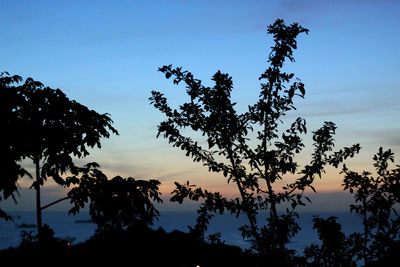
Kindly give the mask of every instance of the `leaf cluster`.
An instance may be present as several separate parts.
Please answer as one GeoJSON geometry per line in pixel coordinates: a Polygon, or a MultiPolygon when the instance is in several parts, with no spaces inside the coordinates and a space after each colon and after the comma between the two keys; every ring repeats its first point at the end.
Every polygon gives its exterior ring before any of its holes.
{"type": "MultiPolygon", "coordinates": [[[[20,76],[10,76],[6,73],[2,73],[0,79],[1,93],[2,123],[8,130],[2,142],[2,151],[7,151],[6,159],[10,161],[6,172],[2,173],[1,181],[8,181],[10,185],[15,184],[16,180],[23,175],[32,176],[19,166],[18,162],[27,158],[32,159],[35,164],[42,164],[40,178],[31,185],[36,186],[37,181],[41,186],[48,177],[52,177],[59,185],[65,183],[61,176],[68,171],[74,171],[75,166],[72,157],[86,157],[89,153],[89,148],[101,147],[100,139],[110,137],[110,133],[118,134],[117,130],[112,126],[113,122],[108,114],[100,114],[75,101],[70,99],[59,89],[53,89],[49,87],[45,87],[42,83],[29,78],[23,82],[20,76]]],[[[6,189],[6,197],[16,190],[15,186],[1,186],[6,189]]]]}
{"type": "Polygon", "coordinates": [[[343,171],[345,175],[343,186],[347,190],[354,195],[355,204],[350,205],[350,211],[355,213],[361,217],[363,221],[364,229],[363,233],[359,236],[359,248],[358,257],[363,259],[365,263],[367,263],[380,258],[385,257],[390,249],[400,237],[400,217],[398,213],[398,205],[400,202],[400,165],[390,171],[389,166],[389,162],[394,162],[394,153],[389,149],[385,151],[380,147],[378,152],[373,157],[376,176],[372,176],[372,173],[365,171],[360,173],[349,170],[344,164],[343,171]]]}
{"type": "MultiPolygon", "coordinates": [[[[0,201],[9,197],[12,197],[15,202],[15,194],[18,194],[18,179],[24,176],[31,176],[18,162],[23,159],[23,157],[17,147],[21,141],[18,138],[20,131],[14,126],[18,118],[15,111],[15,106],[23,102],[23,100],[19,95],[15,94],[16,87],[23,79],[17,75],[10,76],[8,72],[0,72],[0,98],[1,106],[0,104],[1,122],[2,128],[7,130],[2,131],[2,137],[0,143],[2,154],[2,159],[0,163],[0,167],[2,171],[0,175],[0,201]]],[[[12,218],[0,209],[0,218],[8,220],[12,218]]]]}
{"type": "Polygon", "coordinates": [[[347,238],[341,230],[341,225],[336,221],[337,217],[331,216],[326,219],[320,218],[318,216],[313,219],[314,223],[313,228],[317,230],[318,236],[323,243],[320,245],[313,244],[305,248],[304,253],[305,257],[311,260],[311,266],[336,266],[340,267],[357,266],[354,255],[354,243],[351,238],[347,238]]]}
{"type": "Polygon", "coordinates": [[[400,165],[390,171],[389,163],[394,161],[394,153],[389,149],[385,151],[381,147],[378,152],[373,157],[376,176],[373,176],[371,172],[364,171],[360,173],[349,170],[344,163],[342,172],[345,176],[343,182],[344,190],[348,191],[353,195],[355,203],[350,205],[350,212],[353,212],[362,219],[363,231],[353,233],[346,237],[341,230],[341,225],[336,221],[336,217],[331,217],[324,219],[318,217],[314,218],[314,226],[322,243],[321,245],[314,244],[306,248],[304,252],[305,256],[311,261],[311,266],[358,266],[362,260],[366,266],[373,265],[371,266],[385,265],[388,259],[397,257],[398,250],[400,242],[400,217],[398,213],[398,205],[400,202],[400,165]]]}
{"type": "Polygon", "coordinates": [[[99,231],[105,230],[106,228],[117,229],[134,226],[140,224],[152,225],[155,218],[159,217],[159,213],[152,202],[162,202],[160,195],[159,188],[160,182],[156,180],[136,180],[131,177],[127,178],[123,178],[119,176],[109,179],[98,167],[97,163],[91,163],[79,169],[79,175],[74,175],[66,178],[66,184],[75,186],[69,191],[68,196],[73,206],[68,213],[76,214],[89,203],[89,212],[94,223],[97,224],[99,231]]]}

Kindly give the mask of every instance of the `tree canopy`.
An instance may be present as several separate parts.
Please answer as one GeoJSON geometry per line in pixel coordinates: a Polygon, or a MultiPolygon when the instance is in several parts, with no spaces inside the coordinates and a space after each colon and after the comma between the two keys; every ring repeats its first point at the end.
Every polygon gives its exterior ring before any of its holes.
{"type": "MultiPolygon", "coordinates": [[[[16,87],[23,79],[17,75],[11,76],[6,72],[1,72],[0,77],[1,125],[3,125],[2,137],[0,142],[3,155],[2,159],[0,162],[2,171],[0,175],[0,201],[9,197],[15,198],[15,194],[18,193],[18,179],[26,175],[32,177],[19,163],[23,158],[23,154],[19,151],[20,141],[19,137],[20,137],[22,129],[19,129],[18,120],[18,115],[15,108],[22,103],[23,99],[20,95],[16,94],[17,89],[16,87]]],[[[11,219],[5,212],[0,209],[0,218],[11,219]]]]}
{"type": "Polygon", "coordinates": [[[74,185],[68,195],[73,206],[68,213],[75,214],[85,207],[85,203],[89,203],[89,213],[94,223],[96,223],[99,231],[114,229],[122,229],[125,227],[132,227],[139,224],[144,225],[152,225],[154,219],[159,216],[159,212],[154,206],[152,202],[162,202],[160,195],[159,188],[160,182],[152,179],[148,180],[136,180],[131,177],[127,178],[123,178],[119,176],[109,179],[98,167],[96,163],[91,163],[79,169],[79,176],[74,175],[66,178],[67,185],[74,185]]]}
{"type": "Polygon", "coordinates": [[[40,82],[27,78],[23,84],[21,76],[11,76],[7,73],[3,73],[1,78],[1,94],[3,121],[3,125],[8,126],[7,138],[3,138],[2,142],[4,149],[8,153],[6,159],[7,172],[1,174],[2,181],[0,190],[4,190],[4,198],[12,195],[17,189],[16,185],[18,178],[25,174],[33,176],[20,166],[20,161],[24,159],[31,159],[35,165],[36,177],[32,185],[36,190],[38,226],[40,232],[41,219],[40,188],[48,178],[52,178],[57,184],[64,185],[66,181],[61,177],[68,172],[75,173],[79,170],[73,161],[73,157],[80,158],[89,155],[89,148],[101,147],[101,138],[110,138],[110,133],[118,134],[117,130],[112,126],[113,122],[108,114],[99,114],[74,100],[70,100],[60,89],[53,89],[45,86],[40,82]]]}
{"type": "Polygon", "coordinates": [[[221,172],[227,179],[228,183],[232,182],[236,184],[241,198],[227,200],[218,194],[195,189],[189,183],[177,186],[172,199],[182,201],[184,197],[205,199],[199,210],[199,223],[208,222],[215,210],[228,210],[237,214],[243,213],[248,217],[249,225],[242,228],[242,234],[252,240],[254,249],[262,253],[274,253],[275,257],[287,255],[285,245],[296,233],[300,228],[294,219],[298,216],[295,210],[299,206],[310,200],[302,194],[307,189],[316,190],[312,185],[315,177],[321,177],[327,164],[337,167],[342,161],[358,152],[360,148],[358,144],[333,152],[336,125],[332,122],[325,122],[321,128],[313,132],[314,151],[310,163],[302,167],[294,160],[305,146],[300,135],[307,134],[306,121],[302,118],[297,118],[281,135],[278,130],[283,124],[283,117],[290,111],[295,109],[294,102],[295,97],[305,98],[305,85],[292,73],[281,71],[286,61],[294,62],[293,51],[298,48],[296,38],[301,34],[309,31],[296,23],[287,26],[283,20],[277,20],[266,29],[268,34],[272,35],[274,43],[268,58],[269,66],[259,78],[261,82],[258,102],[249,106],[246,112],[239,114],[235,108],[236,103],[231,101],[231,92],[233,88],[232,77],[218,70],[212,78],[214,87],[207,87],[190,72],[167,65],[159,69],[167,79],[172,78],[175,85],[184,83],[189,100],[175,109],[170,107],[164,94],[153,90],[150,99],[151,104],[165,115],[166,119],[159,124],[157,137],[164,136],[173,146],[181,149],[196,162],[200,162],[214,172],[221,172]],[[297,175],[296,181],[281,188],[274,186],[275,182],[284,178],[286,174],[297,175]],[[203,142],[186,133],[190,130],[200,132],[205,139],[203,142]],[[290,204],[285,213],[279,215],[277,207],[285,202],[290,204]],[[265,215],[267,224],[260,226],[256,216],[259,212],[265,215]],[[257,141],[249,137],[255,132],[257,141]],[[216,209],[215,205],[223,205],[216,209]]]}

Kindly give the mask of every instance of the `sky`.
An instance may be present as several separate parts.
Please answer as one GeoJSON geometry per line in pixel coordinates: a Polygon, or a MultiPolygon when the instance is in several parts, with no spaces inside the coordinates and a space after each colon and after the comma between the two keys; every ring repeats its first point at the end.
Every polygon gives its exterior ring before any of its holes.
{"type": "MultiPolygon", "coordinates": [[[[297,111],[287,115],[288,119],[293,120],[298,116],[306,118],[309,134],[303,138],[307,146],[304,156],[299,161],[306,162],[311,152],[311,131],[318,129],[327,120],[337,124],[336,149],[360,142],[363,151],[354,159],[347,161],[347,166],[354,170],[372,170],[372,156],[382,146],[393,150],[398,160],[400,149],[400,63],[400,15],[400,1],[381,0],[289,1],[51,1],[14,1],[0,0],[0,70],[41,81],[47,86],[63,90],[69,97],[101,113],[109,113],[120,135],[102,141],[102,149],[94,149],[87,158],[76,160],[81,164],[96,160],[109,177],[117,175],[139,179],[156,179],[162,182],[161,190],[166,200],[172,189],[174,181],[191,183],[230,196],[237,194],[237,189],[226,181],[222,175],[209,173],[208,168],[192,162],[184,153],[161,138],[157,139],[157,126],[164,118],[148,101],[152,89],[164,93],[173,108],[187,100],[184,87],[174,85],[156,70],[164,65],[181,66],[192,73],[206,85],[212,86],[211,77],[217,70],[232,75],[234,86],[232,95],[239,112],[244,112],[248,106],[256,102],[260,88],[258,77],[267,67],[267,59],[273,39],[266,32],[266,28],[280,17],[288,24],[296,22],[310,30],[309,34],[298,37],[298,49],[294,52],[295,62],[285,65],[285,69],[301,79],[306,88],[306,98],[296,102],[297,111]]],[[[315,187],[320,194],[313,196],[313,208],[326,209],[346,209],[349,197],[342,193],[342,176],[338,170],[329,168],[325,176],[316,182],[315,187]]],[[[10,200],[0,203],[4,209],[32,209],[34,204],[30,180],[22,179],[19,183],[22,190],[16,206],[10,200]]],[[[43,192],[43,204],[65,195],[66,191],[48,180],[43,192]]],[[[28,169],[32,167],[31,162],[23,162],[28,169]]]]}

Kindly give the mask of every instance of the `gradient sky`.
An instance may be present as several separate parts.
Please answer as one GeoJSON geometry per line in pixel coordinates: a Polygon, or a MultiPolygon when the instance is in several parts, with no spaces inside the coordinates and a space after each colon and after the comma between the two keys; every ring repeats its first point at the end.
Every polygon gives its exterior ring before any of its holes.
{"type": "MultiPolygon", "coordinates": [[[[163,183],[162,189],[165,197],[170,192],[174,181],[190,181],[197,185],[231,195],[235,188],[227,184],[223,176],[208,173],[208,169],[191,161],[179,150],[170,146],[164,139],[156,139],[157,125],[164,117],[149,104],[150,90],[158,90],[166,94],[173,107],[186,100],[185,89],[171,84],[157,69],[163,65],[172,64],[190,71],[205,84],[212,86],[210,78],[218,70],[231,74],[234,83],[233,98],[240,112],[256,101],[260,88],[258,78],[268,65],[266,61],[272,41],[265,29],[279,17],[287,23],[297,22],[311,31],[298,39],[298,49],[294,55],[296,63],[287,65],[287,69],[306,84],[306,99],[296,101],[298,111],[288,115],[290,120],[302,115],[306,120],[309,132],[321,126],[325,120],[337,123],[337,149],[356,143],[361,143],[362,153],[347,163],[354,170],[371,169],[371,158],[380,146],[391,149],[400,157],[400,50],[400,1],[379,0],[291,1],[35,1],[1,0],[0,5],[0,70],[20,75],[24,78],[31,77],[53,88],[60,88],[71,98],[101,113],[109,112],[120,134],[103,141],[102,150],[96,149],[79,163],[97,161],[108,175],[131,176],[140,179],[155,178],[163,183]]],[[[326,193],[325,198],[341,190],[342,177],[337,170],[328,170],[326,177],[316,183],[317,190],[326,193]]],[[[17,208],[7,202],[1,204],[12,209],[32,209],[31,193],[22,191],[17,208]]],[[[48,183],[44,193],[44,203],[62,196],[66,192],[48,183]]],[[[32,181],[21,180],[21,188],[29,187],[32,181]]],[[[334,208],[327,200],[319,207],[334,208]]],[[[304,137],[309,148],[310,134],[304,137]]]]}

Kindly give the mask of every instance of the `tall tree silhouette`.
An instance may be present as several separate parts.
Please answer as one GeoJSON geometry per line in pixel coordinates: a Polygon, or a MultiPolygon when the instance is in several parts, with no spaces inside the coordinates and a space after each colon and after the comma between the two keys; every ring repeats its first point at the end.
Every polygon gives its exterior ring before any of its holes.
{"type": "Polygon", "coordinates": [[[294,62],[293,52],[297,47],[296,37],[309,31],[295,23],[287,26],[282,19],[269,26],[267,32],[273,36],[274,44],[268,58],[269,67],[259,78],[261,86],[258,102],[249,106],[248,111],[238,115],[231,97],[233,82],[230,76],[219,71],[211,78],[216,84],[212,87],[205,86],[189,72],[169,65],[159,69],[167,79],[172,78],[174,84],[184,83],[190,100],[174,110],[170,107],[165,96],[161,92],[153,91],[149,100],[156,108],[166,115],[167,119],[159,124],[157,137],[163,136],[174,146],[184,150],[188,156],[208,167],[210,171],[223,173],[227,180],[236,184],[241,198],[227,200],[219,194],[206,192],[195,188],[189,184],[177,185],[172,200],[182,202],[185,197],[203,198],[206,200],[199,210],[199,223],[208,222],[214,212],[228,210],[237,214],[243,213],[247,216],[249,224],[241,229],[244,236],[252,240],[254,249],[266,255],[273,253],[274,258],[285,259],[288,252],[284,246],[300,228],[295,219],[298,215],[295,211],[298,206],[310,200],[303,194],[306,189],[316,190],[312,185],[315,177],[323,175],[325,166],[330,165],[337,167],[345,159],[352,156],[360,150],[359,144],[332,153],[334,145],[335,123],[325,122],[321,128],[313,132],[314,149],[311,162],[302,168],[296,163],[295,158],[302,150],[304,146],[301,136],[307,132],[305,119],[299,117],[280,135],[277,128],[283,124],[283,117],[294,108],[294,97],[304,98],[305,94],[304,84],[298,79],[294,79],[294,74],[281,71],[287,60],[294,62]],[[293,174],[298,176],[297,180],[281,188],[274,185],[276,181],[283,179],[286,174],[293,174]],[[205,145],[186,133],[187,129],[202,133],[206,140],[205,145]],[[278,206],[288,201],[290,205],[283,214],[278,214],[278,206]],[[257,213],[266,215],[266,224],[257,222],[257,213]],[[249,138],[252,133],[256,133],[256,140],[249,138]]]}
{"type": "MultiPolygon", "coordinates": [[[[15,202],[15,194],[18,194],[18,179],[24,175],[31,176],[18,162],[23,158],[20,139],[22,131],[24,130],[19,123],[20,119],[15,109],[25,100],[20,95],[16,94],[16,87],[23,79],[17,75],[10,76],[8,72],[1,72],[0,77],[1,125],[4,130],[2,132],[1,145],[2,159],[0,162],[0,169],[2,170],[0,174],[0,200],[12,197],[15,202]]],[[[7,220],[12,218],[0,209],[0,219],[2,218],[7,220]]]]}
{"type": "MultiPolygon", "coordinates": [[[[109,137],[111,133],[118,134],[117,130],[113,128],[111,119],[108,114],[100,114],[75,101],[70,99],[59,89],[52,89],[35,80],[29,78],[22,84],[11,89],[10,96],[19,100],[6,107],[8,111],[7,115],[12,119],[11,123],[16,129],[18,139],[12,144],[8,146],[16,156],[9,158],[15,162],[27,158],[33,161],[35,168],[35,179],[32,186],[36,191],[37,224],[39,239],[42,225],[40,188],[50,176],[57,184],[66,185],[62,175],[68,172],[76,173],[78,169],[73,162],[73,157],[81,158],[89,155],[88,148],[101,147],[100,139],[109,137]]],[[[16,180],[15,175],[7,178],[16,180]]]]}

